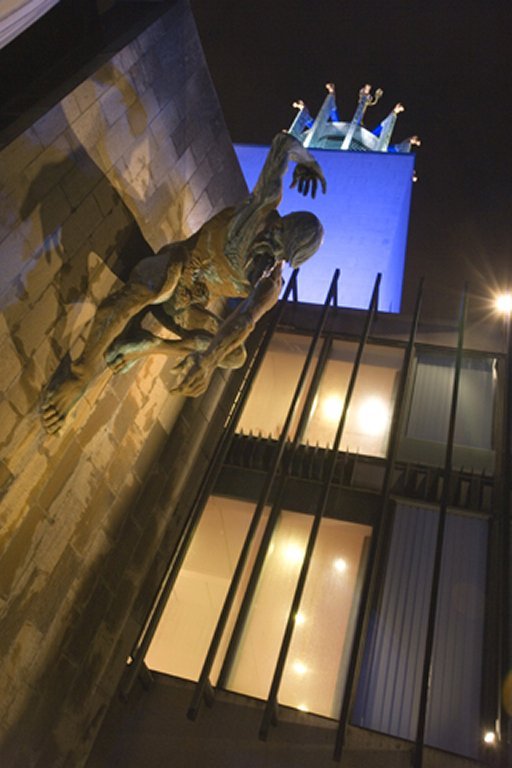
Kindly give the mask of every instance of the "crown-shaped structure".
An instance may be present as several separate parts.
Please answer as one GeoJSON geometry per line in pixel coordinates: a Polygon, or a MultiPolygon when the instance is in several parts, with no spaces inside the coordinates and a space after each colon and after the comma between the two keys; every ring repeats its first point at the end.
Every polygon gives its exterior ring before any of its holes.
{"type": "Polygon", "coordinates": [[[327,94],[315,119],[312,118],[303,101],[294,102],[293,106],[298,110],[297,114],[290,127],[288,132],[296,137],[306,147],[324,149],[387,152],[411,152],[414,146],[419,146],[421,140],[416,136],[412,136],[397,144],[391,144],[391,139],[398,115],[405,108],[398,102],[384,120],[372,131],[363,126],[363,118],[367,109],[377,103],[384,92],[378,88],[372,96],[372,85],[366,84],[360,89],[357,107],[351,122],[340,122],[336,104],[334,83],[326,84],[327,94]]]}

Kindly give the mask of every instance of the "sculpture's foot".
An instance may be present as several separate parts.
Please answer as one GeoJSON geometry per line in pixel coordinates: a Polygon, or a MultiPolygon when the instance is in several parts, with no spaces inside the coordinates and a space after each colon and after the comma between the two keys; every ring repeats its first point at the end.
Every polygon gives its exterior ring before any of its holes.
{"type": "Polygon", "coordinates": [[[86,382],[83,374],[78,372],[77,367],[72,366],[69,356],[66,356],[59,366],[42,394],[41,407],[41,416],[44,428],[50,434],[55,434],[60,430],[68,413],[82,395],[86,388],[86,382]]]}

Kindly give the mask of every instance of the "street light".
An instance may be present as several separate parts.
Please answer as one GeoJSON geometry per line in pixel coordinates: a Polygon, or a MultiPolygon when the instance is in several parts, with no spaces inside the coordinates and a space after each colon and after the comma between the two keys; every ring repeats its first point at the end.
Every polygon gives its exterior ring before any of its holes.
{"type": "Polygon", "coordinates": [[[512,293],[503,293],[495,296],[495,309],[501,314],[506,315],[510,315],[512,311],[512,293]]]}

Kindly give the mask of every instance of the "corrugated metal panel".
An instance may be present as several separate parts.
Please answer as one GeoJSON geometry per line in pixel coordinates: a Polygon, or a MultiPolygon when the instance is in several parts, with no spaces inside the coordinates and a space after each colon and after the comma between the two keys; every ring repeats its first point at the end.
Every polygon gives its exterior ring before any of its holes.
{"type": "MultiPolygon", "coordinates": [[[[379,608],[370,630],[353,715],[354,724],[414,741],[416,733],[422,670],[438,515],[436,511],[400,505],[396,508],[388,565],[379,608]]],[[[484,600],[487,544],[487,522],[478,519],[450,514],[447,520],[436,629],[426,740],[427,744],[469,756],[476,756],[478,747],[484,600]]]]}
{"type": "Polygon", "coordinates": [[[426,735],[427,744],[469,756],[478,756],[478,743],[481,736],[479,725],[485,595],[486,561],[488,521],[450,513],[447,518],[436,629],[433,654],[431,687],[426,735]]]}
{"type": "Polygon", "coordinates": [[[423,658],[435,543],[438,516],[437,512],[402,505],[396,509],[389,559],[380,607],[369,636],[352,722],[362,726],[408,739],[414,738],[418,713],[423,658]]]}

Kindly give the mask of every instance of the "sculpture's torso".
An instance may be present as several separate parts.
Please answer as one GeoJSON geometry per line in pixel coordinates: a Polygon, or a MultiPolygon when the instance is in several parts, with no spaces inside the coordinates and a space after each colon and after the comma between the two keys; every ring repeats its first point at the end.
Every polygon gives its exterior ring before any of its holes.
{"type": "Polygon", "coordinates": [[[244,217],[245,212],[231,207],[223,210],[203,225],[199,231],[181,244],[185,250],[185,261],[183,271],[174,294],[167,303],[168,308],[179,311],[192,304],[199,304],[205,306],[212,300],[219,298],[235,298],[248,296],[255,282],[268,266],[269,258],[251,258],[250,253],[251,247],[262,221],[266,220],[267,212],[261,208],[244,217]],[[238,235],[230,239],[230,233],[233,229],[233,223],[238,216],[243,219],[243,226],[239,228],[238,235]]]}

